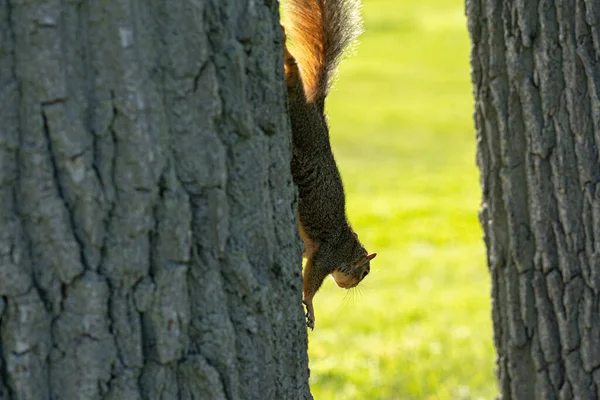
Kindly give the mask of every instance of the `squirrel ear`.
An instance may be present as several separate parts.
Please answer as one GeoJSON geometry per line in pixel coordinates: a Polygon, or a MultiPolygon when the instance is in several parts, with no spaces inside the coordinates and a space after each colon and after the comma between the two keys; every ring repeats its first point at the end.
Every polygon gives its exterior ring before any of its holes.
{"type": "Polygon", "coordinates": [[[367,261],[369,261],[373,259],[374,259],[377,254],[378,253],[372,253],[367,256],[367,261]]]}

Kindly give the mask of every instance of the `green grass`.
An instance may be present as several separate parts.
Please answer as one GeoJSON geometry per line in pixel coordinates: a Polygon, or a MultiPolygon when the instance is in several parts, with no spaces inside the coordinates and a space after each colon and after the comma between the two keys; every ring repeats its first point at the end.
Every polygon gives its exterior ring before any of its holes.
{"type": "Polygon", "coordinates": [[[472,96],[469,71],[469,45],[462,0],[363,0],[366,32],[361,38],[358,53],[342,64],[338,81],[327,103],[331,128],[332,144],[346,185],[349,217],[367,249],[380,253],[372,264],[372,273],[355,291],[340,290],[329,278],[315,298],[317,329],[309,334],[310,382],[315,399],[491,399],[496,393],[489,295],[490,287],[477,213],[480,199],[478,172],[475,165],[475,139],[472,121],[472,96]]]}

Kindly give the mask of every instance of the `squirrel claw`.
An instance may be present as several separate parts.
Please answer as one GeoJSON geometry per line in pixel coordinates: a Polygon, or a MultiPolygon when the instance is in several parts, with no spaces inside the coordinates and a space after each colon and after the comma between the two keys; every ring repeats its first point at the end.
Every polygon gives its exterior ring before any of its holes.
{"type": "Polygon", "coordinates": [[[312,330],[314,330],[315,322],[314,313],[314,309],[311,301],[302,300],[307,309],[306,316],[306,321],[307,327],[308,327],[312,330]]]}
{"type": "Polygon", "coordinates": [[[314,320],[312,320],[309,316],[307,319],[307,327],[311,329],[312,330],[314,330],[314,320]]]}
{"type": "Polygon", "coordinates": [[[309,312],[307,312],[306,315],[306,324],[309,329],[314,330],[314,316],[309,312]]]}

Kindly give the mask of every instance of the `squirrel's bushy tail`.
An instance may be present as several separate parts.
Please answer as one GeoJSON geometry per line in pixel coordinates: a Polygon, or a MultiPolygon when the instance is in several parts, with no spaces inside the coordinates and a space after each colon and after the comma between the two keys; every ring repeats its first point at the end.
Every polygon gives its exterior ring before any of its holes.
{"type": "Polygon", "coordinates": [[[362,21],[359,14],[360,8],[360,0],[286,0],[284,6],[286,35],[291,39],[293,47],[291,52],[298,64],[308,102],[323,102],[331,86],[333,76],[345,50],[354,43],[355,39],[362,31],[362,21]]]}

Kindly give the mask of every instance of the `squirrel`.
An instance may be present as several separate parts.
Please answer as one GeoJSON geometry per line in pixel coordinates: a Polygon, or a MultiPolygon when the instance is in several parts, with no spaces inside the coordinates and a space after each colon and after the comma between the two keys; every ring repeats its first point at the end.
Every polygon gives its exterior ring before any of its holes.
{"type": "Polygon", "coordinates": [[[346,215],[343,183],[330,145],[328,124],[324,108],[325,99],[331,86],[333,75],[344,51],[352,44],[362,29],[359,0],[288,0],[285,6],[286,22],[284,28],[284,62],[288,99],[288,107],[292,131],[292,154],[291,169],[293,180],[299,190],[299,233],[304,242],[304,253],[305,257],[303,299],[306,309],[307,326],[314,330],[315,322],[313,298],[327,276],[331,274],[338,286],[347,289],[357,286],[370,273],[370,262],[377,253],[368,253],[349,223],[346,215]],[[294,45],[293,52],[288,51],[287,43],[288,35],[294,45]]]}

